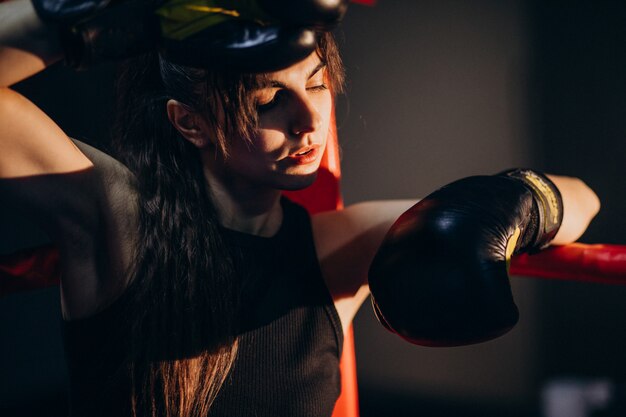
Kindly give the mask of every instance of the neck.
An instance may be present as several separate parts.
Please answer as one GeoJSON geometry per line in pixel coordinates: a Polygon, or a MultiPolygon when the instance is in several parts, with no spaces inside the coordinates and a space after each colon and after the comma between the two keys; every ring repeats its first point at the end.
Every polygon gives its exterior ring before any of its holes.
{"type": "Polygon", "coordinates": [[[254,186],[244,181],[218,175],[205,165],[205,177],[208,183],[211,196],[217,210],[220,222],[226,228],[245,233],[267,237],[271,237],[277,233],[282,223],[282,208],[280,204],[281,191],[274,189],[254,186]]]}

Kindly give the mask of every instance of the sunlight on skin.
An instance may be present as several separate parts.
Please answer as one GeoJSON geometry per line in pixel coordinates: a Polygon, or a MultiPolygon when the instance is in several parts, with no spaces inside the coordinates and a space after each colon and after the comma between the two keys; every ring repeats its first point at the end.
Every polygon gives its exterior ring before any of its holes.
{"type": "Polygon", "coordinates": [[[32,53],[16,48],[5,46],[0,47],[0,86],[10,86],[24,79],[24,74],[33,75],[45,69],[47,65],[42,58],[32,53]],[[21,71],[15,71],[15,66],[19,64],[21,67],[21,71]]]}
{"type": "Polygon", "coordinates": [[[560,190],[563,200],[564,213],[562,225],[557,234],[552,242],[553,245],[561,245],[570,243],[575,241],[582,236],[591,221],[599,211],[601,205],[598,196],[581,180],[577,178],[564,176],[548,175],[548,176],[560,190]]]}
{"type": "Polygon", "coordinates": [[[29,100],[17,93],[7,88],[1,88],[0,93],[0,147],[0,178],[20,178],[38,175],[71,173],[87,169],[93,166],[91,162],[52,120],[29,100]]]}
{"type": "Polygon", "coordinates": [[[4,2],[0,1],[0,38],[2,42],[0,46],[0,86],[5,87],[12,85],[31,76],[62,58],[62,49],[59,43],[56,28],[42,24],[35,12],[32,3],[26,0],[4,2]]]}

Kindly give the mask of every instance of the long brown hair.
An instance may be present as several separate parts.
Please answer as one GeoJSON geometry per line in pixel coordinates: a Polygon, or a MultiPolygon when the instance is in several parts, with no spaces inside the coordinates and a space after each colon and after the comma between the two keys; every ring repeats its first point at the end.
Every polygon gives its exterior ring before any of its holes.
{"type": "MultiPolygon", "coordinates": [[[[222,154],[227,156],[230,137],[249,137],[256,127],[257,117],[250,91],[258,85],[263,75],[210,71],[185,67],[164,61],[156,53],[134,59],[122,65],[118,80],[118,105],[112,145],[116,156],[136,175],[139,198],[139,229],[135,261],[131,271],[133,300],[128,314],[131,350],[128,363],[133,389],[131,401],[134,415],[181,417],[206,415],[234,362],[238,348],[239,282],[233,256],[224,244],[215,207],[211,199],[198,150],[180,135],[170,122],[166,113],[166,100],[174,99],[201,113],[215,126],[215,139],[222,154]]],[[[335,42],[330,34],[321,34],[318,43],[318,53],[327,66],[332,91],[340,92],[343,85],[343,69],[335,42]]]]}

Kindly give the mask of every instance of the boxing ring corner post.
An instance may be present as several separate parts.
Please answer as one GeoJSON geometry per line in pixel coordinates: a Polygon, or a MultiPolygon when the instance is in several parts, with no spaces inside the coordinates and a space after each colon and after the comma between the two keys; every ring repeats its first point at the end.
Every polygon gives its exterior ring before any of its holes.
{"type": "MultiPolygon", "coordinates": [[[[338,140],[334,108],[333,108],[327,145],[324,153],[316,182],[311,186],[304,190],[293,192],[286,192],[285,195],[292,200],[304,206],[312,214],[327,210],[339,209],[343,207],[340,189],[340,181],[341,175],[338,140]]],[[[341,384],[341,393],[333,411],[332,417],[358,417],[359,411],[356,366],[356,359],[352,326],[344,332],[343,350],[340,362],[341,384]]]]}

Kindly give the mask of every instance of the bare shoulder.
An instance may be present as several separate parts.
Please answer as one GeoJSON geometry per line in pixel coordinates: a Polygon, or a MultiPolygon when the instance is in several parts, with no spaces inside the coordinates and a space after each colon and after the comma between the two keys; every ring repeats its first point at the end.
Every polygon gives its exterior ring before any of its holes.
{"type": "Polygon", "coordinates": [[[386,233],[398,217],[417,202],[413,200],[382,200],[359,203],[349,206],[342,210],[323,212],[312,217],[312,225],[317,253],[324,278],[331,294],[345,330],[369,293],[367,282],[367,273],[372,260],[386,233]]]}

